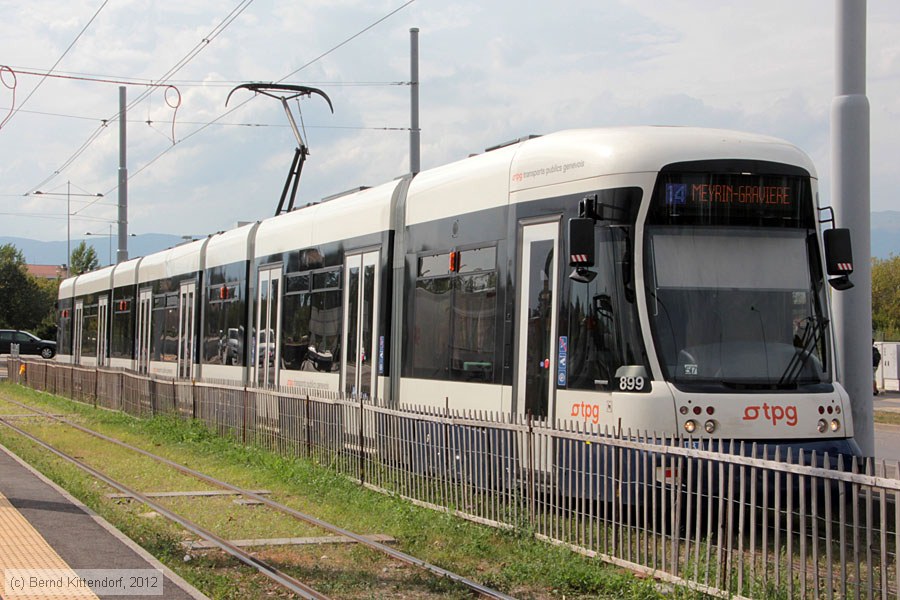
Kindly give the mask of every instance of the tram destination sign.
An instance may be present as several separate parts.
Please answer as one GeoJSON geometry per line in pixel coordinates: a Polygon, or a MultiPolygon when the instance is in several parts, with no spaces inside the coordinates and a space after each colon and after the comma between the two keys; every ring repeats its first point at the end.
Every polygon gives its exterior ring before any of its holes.
{"type": "Polygon", "coordinates": [[[736,204],[752,206],[770,206],[774,205],[789,206],[793,205],[793,191],[791,186],[779,185],[738,185],[699,183],[695,184],[681,183],[667,183],[665,189],[665,203],[669,205],[702,204],[736,204]]]}
{"type": "Polygon", "coordinates": [[[691,223],[733,223],[773,218],[790,220],[796,222],[805,220],[810,190],[808,178],[792,176],[709,173],[700,174],[685,173],[681,174],[665,174],[657,189],[653,212],[656,216],[655,222],[674,222],[691,223]]]}

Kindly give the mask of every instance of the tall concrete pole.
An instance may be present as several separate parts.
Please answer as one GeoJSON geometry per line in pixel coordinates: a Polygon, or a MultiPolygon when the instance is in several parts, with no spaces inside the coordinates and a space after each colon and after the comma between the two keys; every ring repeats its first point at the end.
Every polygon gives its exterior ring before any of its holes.
{"type": "Polygon", "coordinates": [[[856,440],[865,456],[874,456],[872,341],[870,238],[870,137],[869,104],[866,95],[866,0],[836,0],[836,89],[832,107],[832,186],[837,226],[850,229],[854,262],[853,282],[855,286],[850,290],[833,292],[838,357],[839,376],[850,397],[856,440]]]}
{"type": "Polygon", "coordinates": [[[128,223],[127,214],[127,184],[128,176],[126,164],[126,86],[119,86],[119,141],[120,145],[119,154],[118,185],[118,239],[116,260],[117,264],[128,260],[128,251],[127,246],[128,234],[127,227],[128,223]]]}
{"type": "Polygon", "coordinates": [[[410,148],[410,172],[414,175],[420,171],[420,140],[419,117],[419,85],[418,52],[418,28],[410,28],[411,56],[411,76],[410,80],[411,100],[410,148]]]}
{"type": "Polygon", "coordinates": [[[70,181],[67,181],[67,191],[66,195],[67,199],[67,207],[66,211],[67,215],[67,247],[66,270],[66,275],[67,277],[71,276],[71,208],[70,204],[71,192],[71,185],[70,181]]]}

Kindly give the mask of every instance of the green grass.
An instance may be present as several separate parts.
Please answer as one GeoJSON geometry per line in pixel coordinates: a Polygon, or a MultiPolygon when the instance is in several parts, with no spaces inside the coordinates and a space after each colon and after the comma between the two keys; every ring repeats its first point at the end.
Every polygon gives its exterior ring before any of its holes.
{"type": "Polygon", "coordinates": [[[900,412],[882,411],[874,411],[874,422],[876,423],[891,424],[900,425],[900,412]]]}
{"type": "MultiPolygon", "coordinates": [[[[241,487],[271,490],[273,498],[296,509],[358,533],[380,533],[395,537],[397,549],[520,598],[698,598],[690,591],[660,592],[652,580],[641,579],[604,563],[536,540],[525,531],[505,531],[474,524],[443,513],[420,508],[398,498],[373,492],[312,462],[282,457],[256,447],[243,446],[215,434],[201,424],[165,417],[140,420],[8,384],[0,384],[0,414],[20,414],[26,411],[1,400],[6,396],[49,411],[71,414],[79,423],[241,487]]],[[[132,501],[112,501],[105,497],[110,490],[73,467],[54,458],[5,427],[0,427],[0,441],[75,495],[212,598],[280,597],[282,592],[236,562],[215,553],[195,554],[186,563],[180,541],[186,537],[180,528],[160,518],[145,518],[148,509],[132,501]]],[[[301,549],[289,561],[283,549],[260,552],[300,578],[336,597],[377,597],[390,591],[394,574],[426,596],[470,597],[454,585],[392,565],[365,548],[324,546],[301,549]],[[387,579],[377,588],[372,578],[387,579]],[[359,588],[374,590],[369,596],[359,588]]],[[[29,431],[143,491],[210,489],[207,485],[160,466],[147,459],[46,420],[20,420],[29,431]]],[[[167,499],[163,504],[228,538],[294,537],[327,534],[261,506],[235,506],[232,497],[167,499]]]]}

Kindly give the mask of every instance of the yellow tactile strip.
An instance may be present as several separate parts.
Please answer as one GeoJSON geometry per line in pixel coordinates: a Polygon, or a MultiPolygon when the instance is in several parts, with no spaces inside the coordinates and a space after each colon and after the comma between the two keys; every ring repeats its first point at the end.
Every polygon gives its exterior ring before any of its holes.
{"type": "Polygon", "coordinates": [[[70,567],[2,493],[0,493],[0,597],[17,600],[42,599],[52,598],[56,600],[73,599],[98,599],[97,595],[88,588],[75,587],[30,593],[17,590],[6,590],[6,585],[10,583],[8,574],[11,569],[43,570],[44,569],[61,570],[74,577],[76,573],[70,567]]]}

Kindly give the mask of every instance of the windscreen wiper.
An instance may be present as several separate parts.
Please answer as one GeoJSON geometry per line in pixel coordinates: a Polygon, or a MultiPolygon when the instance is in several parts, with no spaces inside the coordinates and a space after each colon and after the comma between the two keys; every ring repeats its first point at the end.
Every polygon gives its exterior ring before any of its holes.
{"type": "Polygon", "coordinates": [[[813,316],[808,316],[805,320],[807,323],[800,345],[796,347],[798,350],[791,359],[788,364],[778,383],[779,385],[786,384],[795,384],[803,370],[811,355],[811,352],[820,339],[821,331],[822,333],[829,322],[826,318],[821,320],[813,316]]]}

